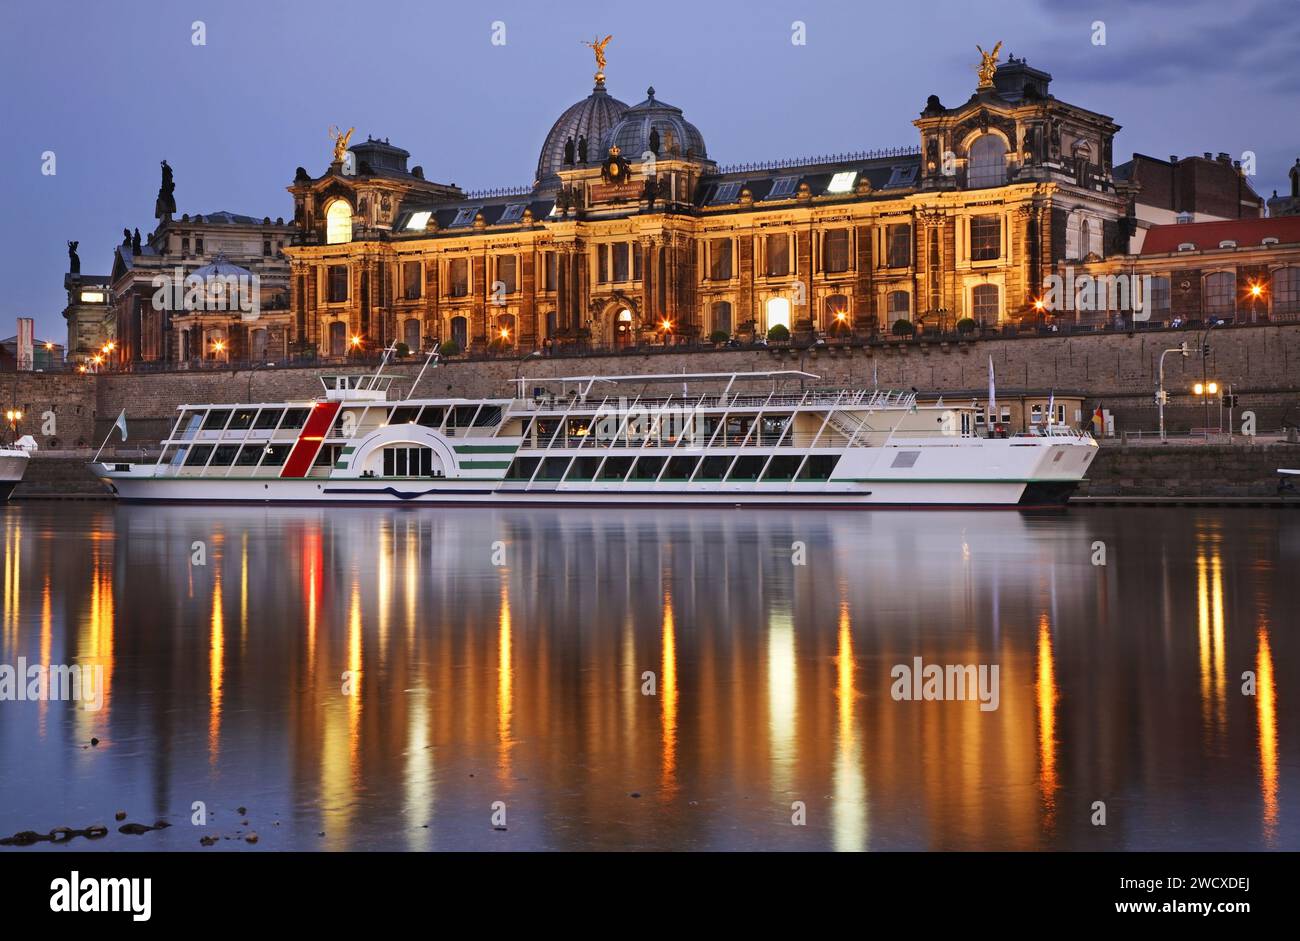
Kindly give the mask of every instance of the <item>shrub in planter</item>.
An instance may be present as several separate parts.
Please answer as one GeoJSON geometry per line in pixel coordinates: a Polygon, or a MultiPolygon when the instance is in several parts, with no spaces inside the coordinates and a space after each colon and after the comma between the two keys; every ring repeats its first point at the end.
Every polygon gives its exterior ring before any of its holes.
{"type": "Polygon", "coordinates": [[[777,324],[770,328],[767,333],[767,339],[770,341],[788,341],[790,338],[790,332],[788,328],[781,324],[777,324]]]}
{"type": "Polygon", "coordinates": [[[407,357],[410,353],[410,348],[405,342],[398,342],[394,347],[396,355],[399,357],[407,357]]]}
{"type": "Polygon", "coordinates": [[[910,320],[899,318],[893,325],[892,332],[895,336],[904,337],[909,337],[913,335],[915,331],[915,326],[910,320]]]}
{"type": "Polygon", "coordinates": [[[975,320],[971,318],[963,318],[956,323],[957,332],[962,335],[968,335],[974,332],[977,328],[977,324],[975,320]]]}
{"type": "Polygon", "coordinates": [[[731,336],[726,331],[720,330],[716,330],[711,333],[709,338],[712,343],[717,344],[725,343],[731,336]]]}
{"type": "Polygon", "coordinates": [[[454,341],[448,341],[440,346],[439,350],[440,356],[450,357],[458,355],[461,351],[459,345],[454,341]]]}

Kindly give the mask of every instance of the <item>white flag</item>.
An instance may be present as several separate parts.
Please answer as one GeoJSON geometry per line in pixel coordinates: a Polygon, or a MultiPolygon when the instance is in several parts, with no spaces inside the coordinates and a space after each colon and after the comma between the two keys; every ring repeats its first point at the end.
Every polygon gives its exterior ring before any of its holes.
{"type": "Polygon", "coordinates": [[[1054,403],[1054,391],[1053,389],[1049,396],[1048,411],[1047,424],[1050,426],[1054,421],[1055,410],[1054,403]]]}
{"type": "Polygon", "coordinates": [[[997,411],[994,370],[991,354],[989,357],[989,370],[988,377],[989,391],[988,400],[989,422],[997,422],[997,411]]]}
{"type": "Polygon", "coordinates": [[[123,441],[127,440],[127,426],[125,414],[125,410],[123,409],[115,421],[113,427],[120,432],[123,441]]]}

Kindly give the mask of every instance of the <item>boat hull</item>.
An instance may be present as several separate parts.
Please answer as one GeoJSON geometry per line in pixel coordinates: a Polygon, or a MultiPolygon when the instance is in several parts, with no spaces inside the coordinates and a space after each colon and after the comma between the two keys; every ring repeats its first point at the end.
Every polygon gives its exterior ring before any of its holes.
{"type": "Polygon", "coordinates": [[[341,504],[524,506],[643,507],[804,507],[845,508],[930,507],[980,507],[1027,508],[1064,506],[1078,481],[890,481],[866,482],[846,487],[809,486],[797,489],[785,486],[709,489],[688,485],[581,489],[569,486],[523,489],[477,481],[451,482],[289,479],[259,480],[209,480],[117,477],[104,479],[122,502],[140,503],[341,504]]]}
{"type": "Polygon", "coordinates": [[[30,462],[29,455],[24,451],[0,450],[0,502],[6,501],[23,477],[30,462]]]}

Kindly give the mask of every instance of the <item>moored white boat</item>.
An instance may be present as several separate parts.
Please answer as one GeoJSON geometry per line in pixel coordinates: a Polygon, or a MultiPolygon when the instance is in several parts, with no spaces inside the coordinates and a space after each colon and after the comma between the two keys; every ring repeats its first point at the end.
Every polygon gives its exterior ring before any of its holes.
{"type": "Polygon", "coordinates": [[[37,449],[37,444],[31,436],[24,436],[11,446],[0,446],[0,501],[7,500],[13,491],[22,480],[29,465],[31,453],[37,449]]]}
{"type": "Polygon", "coordinates": [[[818,376],[796,371],[518,379],[511,398],[389,398],[390,381],[381,368],[374,376],[323,376],[324,394],[311,402],[181,405],[176,425],[153,463],[95,462],[91,468],[122,500],[267,503],[543,504],[597,506],[940,506],[1036,507],[1064,505],[1098,451],[1088,434],[1059,428],[1035,435],[988,437],[979,432],[975,405],[919,404],[915,393],[807,388],[818,376]]]}

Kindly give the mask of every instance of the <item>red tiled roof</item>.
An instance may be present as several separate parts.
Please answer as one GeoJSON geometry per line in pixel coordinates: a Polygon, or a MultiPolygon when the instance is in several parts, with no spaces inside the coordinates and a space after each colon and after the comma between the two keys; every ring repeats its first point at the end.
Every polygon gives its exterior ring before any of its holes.
{"type": "Polygon", "coordinates": [[[1276,238],[1280,244],[1300,244],[1300,215],[1286,217],[1232,220],[1152,226],[1147,232],[1141,250],[1142,256],[1177,252],[1180,244],[1193,243],[1199,251],[1217,249],[1222,241],[1234,241],[1239,246],[1259,246],[1265,238],[1276,238]]]}

